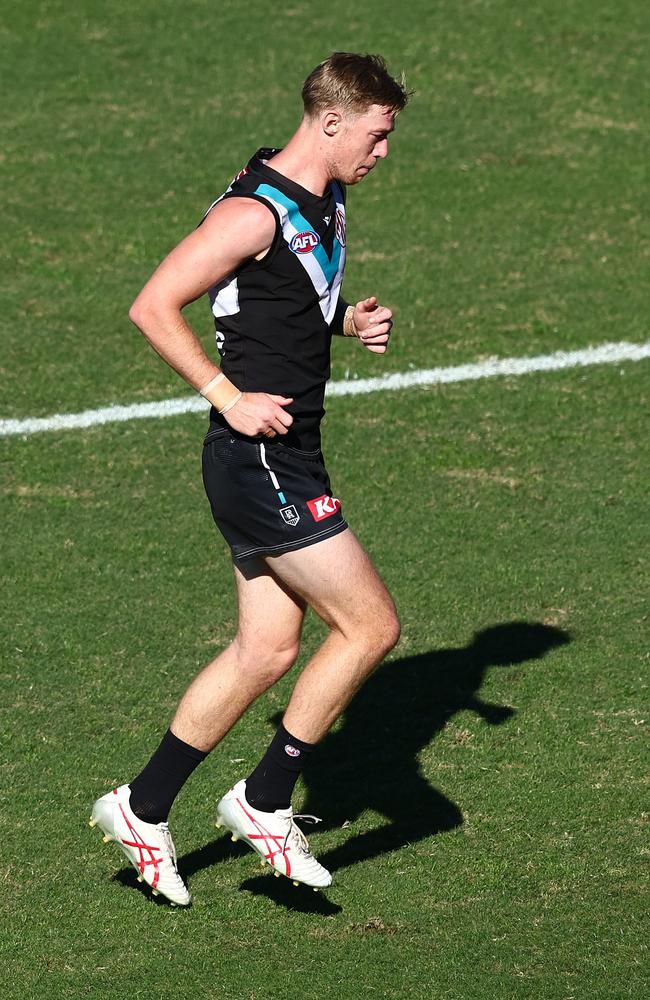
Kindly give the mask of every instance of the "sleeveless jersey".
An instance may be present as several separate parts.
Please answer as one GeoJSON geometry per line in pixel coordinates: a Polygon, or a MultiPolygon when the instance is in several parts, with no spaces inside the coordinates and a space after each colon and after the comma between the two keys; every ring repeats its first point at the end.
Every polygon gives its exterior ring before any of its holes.
{"type": "MultiPolygon", "coordinates": [[[[330,373],[331,325],[335,315],[345,264],[345,195],[343,185],[333,181],[321,198],[272,169],[268,162],[279,150],[260,149],[211,208],[224,198],[245,197],[260,201],[272,211],[276,222],[275,237],[263,260],[250,259],[208,292],[214,318],[221,369],[241,391],[276,393],[294,399],[286,409],[295,418],[289,433],[277,441],[309,452],[319,449],[325,385],[330,373]]],[[[212,408],[211,423],[227,426],[227,422],[212,408]]]]}

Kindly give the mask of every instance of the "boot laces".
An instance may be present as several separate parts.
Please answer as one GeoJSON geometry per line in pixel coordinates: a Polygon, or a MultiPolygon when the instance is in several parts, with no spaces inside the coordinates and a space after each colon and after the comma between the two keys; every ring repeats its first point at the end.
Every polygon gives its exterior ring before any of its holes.
{"type": "Polygon", "coordinates": [[[308,814],[292,814],[283,847],[284,852],[290,839],[294,846],[307,856],[309,853],[309,843],[304,833],[295,822],[296,818],[315,824],[322,822],[321,818],[308,814]]]}
{"type": "Polygon", "coordinates": [[[168,826],[166,823],[160,823],[158,829],[159,829],[164,843],[172,860],[174,869],[177,869],[177,859],[175,846],[168,826]]]}

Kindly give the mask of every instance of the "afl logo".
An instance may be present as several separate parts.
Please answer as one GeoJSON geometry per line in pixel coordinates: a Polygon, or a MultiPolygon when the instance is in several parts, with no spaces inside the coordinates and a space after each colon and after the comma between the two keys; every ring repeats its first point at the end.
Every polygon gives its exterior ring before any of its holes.
{"type": "Polygon", "coordinates": [[[306,231],[295,234],[290,243],[289,247],[292,252],[301,254],[310,253],[319,245],[320,241],[318,234],[313,231],[306,231]]]}
{"type": "Polygon", "coordinates": [[[286,744],[284,748],[285,751],[289,756],[296,757],[300,756],[300,750],[290,744],[286,744]]]}

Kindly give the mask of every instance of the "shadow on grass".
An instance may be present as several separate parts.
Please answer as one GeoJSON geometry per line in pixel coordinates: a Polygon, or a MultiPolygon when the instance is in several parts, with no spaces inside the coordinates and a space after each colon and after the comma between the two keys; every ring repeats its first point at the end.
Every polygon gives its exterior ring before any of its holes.
{"type": "Polygon", "coordinates": [[[130,867],[125,867],[112,876],[112,881],[116,882],[128,889],[137,891],[144,897],[150,905],[166,908],[169,908],[170,904],[168,899],[162,895],[154,896],[150,886],[137,882],[137,874],[134,868],[130,867]]]}
{"type": "MultiPolygon", "coordinates": [[[[275,878],[268,868],[267,873],[246,879],[240,886],[240,891],[264,897],[284,908],[295,912],[326,916],[335,915],[343,911],[340,906],[328,900],[321,892],[317,893],[303,885],[297,887],[287,878],[275,878]]],[[[188,853],[178,860],[178,872],[187,884],[191,876],[205,868],[210,868],[234,857],[246,857],[250,862],[255,856],[246,845],[231,842],[228,836],[222,836],[203,847],[188,853]]],[[[150,887],[142,883],[138,883],[135,870],[126,866],[113,876],[113,880],[125,887],[139,892],[153,905],[168,907],[170,902],[163,896],[153,896],[150,887]]]]}
{"type": "Polygon", "coordinates": [[[325,739],[303,776],[307,794],[300,811],[326,817],[326,829],[353,823],[366,808],[384,815],[388,822],[380,828],[356,834],[334,849],[318,856],[321,863],[333,871],[382,855],[463,824],[460,807],[430,785],[421,773],[417,756],[458,712],[472,710],[490,725],[502,725],[514,715],[514,708],[487,703],[478,694],[488,670],[541,659],[551,649],[571,642],[567,631],[539,623],[513,622],[482,629],[466,647],[445,649],[396,660],[379,668],[346,710],[341,728],[325,739]]]}
{"type": "MultiPolygon", "coordinates": [[[[572,641],[567,631],[540,623],[514,622],[492,626],[477,632],[469,645],[399,659],[383,665],[367,682],[345,712],[341,727],[324,740],[303,776],[307,794],[300,811],[326,816],[325,828],[330,829],[353,823],[368,808],[381,814],[389,821],[379,828],[353,835],[339,846],[323,854],[316,851],[319,861],[332,872],[380,856],[463,824],[460,807],[430,785],[420,772],[417,756],[459,711],[473,711],[491,726],[505,724],[514,714],[514,708],[484,702],[478,694],[489,668],[511,666],[542,658],[548,651],[572,641]]],[[[269,874],[247,879],[239,889],[269,898],[278,905],[300,912],[333,915],[342,908],[302,886],[296,888],[285,878],[275,879],[269,874]]],[[[249,854],[249,849],[223,837],[179,859],[179,872],[184,879],[235,854],[249,854]]],[[[114,877],[123,884],[147,892],[136,882],[132,869],[124,869],[114,877]]]]}
{"type": "Polygon", "coordinates": [[[265,874],[245,880],[240,887],[241,891],[264,897],[288,910],[301,913],[306,913],[325,916],[332,916],[342,912],[342,907],[330,901],[320,890],[316,892],[312,889],[304,885],[294,886],[290,879],[283,877],[277,878],[265,874]]]}

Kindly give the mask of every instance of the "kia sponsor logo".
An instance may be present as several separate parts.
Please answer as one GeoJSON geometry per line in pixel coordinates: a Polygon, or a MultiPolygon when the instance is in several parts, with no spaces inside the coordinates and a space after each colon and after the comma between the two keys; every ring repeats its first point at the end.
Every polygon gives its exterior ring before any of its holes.
{"type": "Polygon", "coordinates": [[[324,496],[307,501],[307,505],[315,521],[320,521],[334,514],[340,510],[341,506],[340,499],[325,495],[324,496]]]}
{"type": "Polygon", "coordinates": [[[320,243],[320,239],[317,233],[313,231],[304,231],[295,235],[291,240],[289,247],[292,252],[300,254],[304,254],[312,252],[320,243]]]}
{"type": "Polygon", "coordinates": [[[300,750],[292,745],[288,744],[284,748],[285,752],[290,756],[294,758],[300,756],[300,750]]]}

